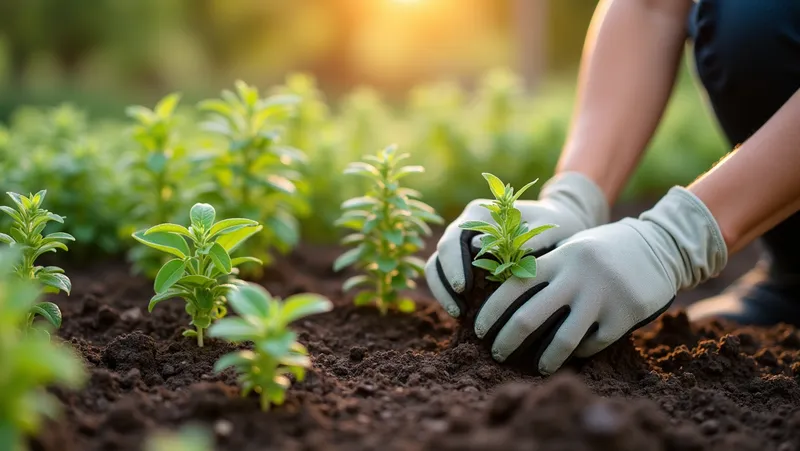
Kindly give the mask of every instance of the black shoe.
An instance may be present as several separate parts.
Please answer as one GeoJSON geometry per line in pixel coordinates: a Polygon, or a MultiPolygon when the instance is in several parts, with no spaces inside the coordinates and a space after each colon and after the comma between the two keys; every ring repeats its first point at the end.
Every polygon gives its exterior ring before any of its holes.
{"type": "Polygon", "coordinates": [[[715,318],[727,319],[743,325],[774,325],[782,322],[800,327],[800,276],[777,276],[769,272],[765,263],[761,262],[758,266],[743,276],[720,295],[697,302],[688,307],[687,313],[691,321],[715,318]]]}

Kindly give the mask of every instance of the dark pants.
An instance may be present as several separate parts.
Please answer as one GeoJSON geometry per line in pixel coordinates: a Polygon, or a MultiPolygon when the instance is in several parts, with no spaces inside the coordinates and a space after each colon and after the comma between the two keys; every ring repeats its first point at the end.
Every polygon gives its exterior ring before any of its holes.
{"type": "MultiPolygon", "coordinates": [[[[800,88],[800,0],[700,0],[695,6],[689,20],[690,35],[694,45],[694,58],[697,73],[705,88],[719,123],[732,146],[742,143],[766,123],[771,116],[800,88]]],[[[771,271],[778,277],[800,275],[800,213],[796,213],[763,236],[762,243],[771,264],[771,271]]],[[[800,142],[796,149],[800,153],[800,142]]],[[[800,178],[800,166],[797,171],[800,178]]]]}

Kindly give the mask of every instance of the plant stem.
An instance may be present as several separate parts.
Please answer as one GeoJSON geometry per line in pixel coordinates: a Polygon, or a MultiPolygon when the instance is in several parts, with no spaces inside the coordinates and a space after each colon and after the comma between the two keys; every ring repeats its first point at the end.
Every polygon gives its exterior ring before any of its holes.
{"type": "Polygon", "coordinates": [[[197,334],[197,338],[198,346],[200,347],[204,347],[203,332],[204,329],[198,326],[196,326],[197,334]]]}

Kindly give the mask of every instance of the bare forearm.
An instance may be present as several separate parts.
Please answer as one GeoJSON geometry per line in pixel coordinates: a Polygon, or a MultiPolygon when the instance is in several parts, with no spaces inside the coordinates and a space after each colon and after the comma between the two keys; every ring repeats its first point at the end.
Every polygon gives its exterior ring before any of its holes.
{"type": "Polygon", "coordinates": [[[653,134],[662,115],[673,86],[686,34],[685,25],[692,0],[603,0],[597,10],[587,40],[581,71],[577,107],[570,132],[557,171],[579,171],[598,184],[611,204],[616,200],[653,134]]]}
{"type": "Polygon", "coordinates": [[[766,124],[736,150],[730,154],[713,169],[701,177],[689,187],[707,206],[719,224],[730,253],[734,253],[800,209],[800,126],[800,91],[798,91],[766,124]]]}

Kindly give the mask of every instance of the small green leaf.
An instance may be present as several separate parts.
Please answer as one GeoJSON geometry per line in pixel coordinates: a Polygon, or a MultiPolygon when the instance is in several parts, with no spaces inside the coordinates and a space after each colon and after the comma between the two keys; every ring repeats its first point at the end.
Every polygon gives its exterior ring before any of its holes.
{"type": "Polygon", "coordinates": [[[381,272],[388,273],[395,270],[399,264],[398,260],[392,258],[386,257],[378,257],[377,262],[378,268],[381,272]]]}
{"type": "Polygon", "coordinates": [[[152,297],[148,305],[148,310],[150,313],[154,309],[155,305],[165,300],[180,297],[184,295],[184,292],[181,290],[173,288],[167,290],[152,297]]]}
{"type": "Polygon", "coordinates": [[[256,338],[260,335],[260,331],[259,327],[249,322],[242,318],[225,318],[218,321],[209,328],[208,333],[209,337],[223,338],[227,340],[236,342],[240,341],[244,341],[256,338]]]}
{"type": "Polygon", "coordinates": [[[505,193],[505,187],[502,181],[497,177],[490,173],[483,173],[482,175],[487,181],[489,185],[491,191],[497,200],[503,197],[505,193]]]}
{"type": "Polygon", "coordinates": [[[513,247],[517,249],[521,248],[525,243],[534,237],[549,229],[555,228],[558,226],[551,224],[547,224],[531,229],[524,233],[516,237],[513,242],[513,247]]]}
{"type": "Polygon", "coordinates": [[[423,272],[425,267],[426,263],[425,261],[417,257],[412,256],[408,256],[403,258],[403,263],[411,267],[419,272],[423,272]]]}
{"type": "Polygon", "coordinates": [[[344,237],[340,242],[341,245],[346,246],[360,243],[365,240],[365,235],[358,233],[354,233],[356,234],[351,234],[344,237]]]}
{"type": "Polygon", "coordinates": [[[31,312],[43,317],[45,319],[56,328],[60,328],[62,323],[62,314],[59,308],[56,304],[49,302],[42,302],[32,307],[31,312]]]}
{"type": "Polygon", "coordinates": [[[527,190],[536,183],[538,182],[538,178],[522,187],[519,191],[516,192],[512,199],[513,202],[517,201],[526,190],[527,190]]]}
{"type": "Polygon", "coordinates": [[[378,295],[373,291],[361,291],[354,299],[354,304],[357,306],[362,306],[367,305],[374,301],[378,295]]]}
{"type": "Polygon", "coordinates": [[[132,237],[141,243],[153,248],[181,258],[185,258],[192,254],[184,238],[178,235],[171,233],[157,232],[144,236],[145,231],[138,231],[133,234],[132,237]]]}
{"type": "Polygon", "coordinates": [[[393,176],[394,180],[398,180],[410,174],[419,173],[423,173],[425,169],[421,166],[406,166],[400,168],[394,172],[393,176]]]}
{"type": "Polygon", "coordinates": [[[216,280],[206,276],[197,274],[192,275],[187,275],[179,279],[175,284],[177,284],[188,287],[205,287],[216,282],[216,280]]]}
{"type": "Polygon", "coordinates": [[[379,201],[373,197],[367,196],[349,199],[341,204],[341,209],[345,210],[349,209],[353,209],[366,207],[376,205],[379,201]]]}
{"type": "Polygon", "coordinates": [[[154,284],[154,289],[156,293],[161,293],[172,286],[179,280],[180,280],[184,273],[186,268],[186,261],[179,259],[173,259],[164,264],[156,276],[154,284]]]}
{"type": "Polygon", "coordinates": [[[231,232],[244,227],[253,227],[258,226],[258,222],[253,220],[241,218],[231,218],[222,220],[213,225],[209,231],[209,235],[213,237],[218,234],[231,232]]]}
{"type": "Polygon", "coordinates": [[[496,276],[498,276],[502,274],[508,269],[512,267],[515,263],[513,262],[507,262],[496,267],[493,272],[492,274],[496,276]]]}
{"type": "Polygon", "coordinates": [[[349,266],[358,261],[364,251],[364,246],[359,246],[346,252],[337,258],[333,266],[334,271],[339,271],[348,266],[349,266]]]}
{"type": "Polygon", "coordinates": [[[53,241],[58,240],[71,241],[75,241],[75,238],[71,235],[67,233],[61,232],[55,232],[47,235],[44,238],[45,241],[53,241]]]}
{"type": "Polygon", "coordinates": [[[15,222],[19,223],[23,222],[21,217],[18,212],[16,212],[13,208],[6,206],[0,206],[0,211],[2,211],[11,217],[15,222]]]}
{"type": "Polygon", "coordinates": [[[402,245],[404,240],[404,236],[402,231],[397,229],[393,229],[388,231],[384,231],[382,235],[383,235],[384,239],[397,246],[402,245]]]}
{"type": "Polygon", "coordinates": [[[230,257],[226,250],[218,243],[214,243],[210,249],[208,254],[211,258],[214,264],[219,270],[225,274],[230,274],[232,270],[232,262],[230,257]]]}
{"type": "Polygon", "coordinates": [[[41,273],[37,276],[37,280],[38,280],[46,286],[54,288],[63,291],[69,295],[71,291],[71,282],[69,278],[63,274],[57,273],[41,273]]]}
{"type": "Polygon", "coordinates": [[[535,257],[530,255],[523,258],[516,264],[512,268],[512,273],[518,277],[523,278],[532,278],[536,277],[537,271],[537,261],[535,257]]]}
{"type": "Polygon", "coordinates": [[[183,337],[192,338],[193,338],[197,337],[197,331],[193,329],[188,329],[184,331],[183,330],[182,335],[183,337]]]}
{"type": "Polygon", "coordinates": [[[234,252],[239,246],[252,236],[262,230],[263,226],[260,225],[256,227],[246,227],[224,235],[219,236],[216,240],[216,243],[220,244],[229,254],[234,252]]]}
{"type": "Polygon", "coordinates": [[[344,174],[352,174],[365,175],[374,178],[380,177],[380,171],[372,165],[362,162],[355,162],[349,164],[344,171],[344,174]]]}
{"type": "Polygon", "coordinates": [[[148,229],[144,233],[144,235],[147,236],[153,233],[176,233],[191,238],[192,236],[191,232],[185,227],[181,225],[168,223],[164,224],[157,225],[148,229]]]}
{"type": "Polygon", "coordinates": [[[216,214],[215,210],[211,205],[203,203],[197,203],[190,209],[190,217],[192,224],[200,227],[204,230],[208,230],[213,226],[216,214]]]}
{"type": "Polygon", "coordinates": [[[343,284],[342,287],[343,292],[347,292],[354,288],[358,286],[364,285],[370,282],[369,276],[364,275],[358,275],[347,279],[343,284]]]}
{"type": "Polygon", "coordinates": [[[244,257],[238,257],[231,259],[231,266],[234,267],[247,263],[253,263],[259,265],[263,265],[263,261],[254,257],[246,256],[244,257]]]}
{"type": "Polygon", "coordinates": [[[488,259],[479,259],[474,261],[473,260],[473,265],[480,268],[487,270],[493,273],[499,265],[496,261],[488,259]]]}
{"type": "Polygon", "coordinates": [[[476,231],[489,234],[490,235],[499,238],[502,236],[502,232],[497,226],[487,223],[483,221],[466,221],[458,226],[461,228],[467,230],[476,231]]]}
{"type": "Polygon", "coordinates": [[[226,354],[219,358],[214,366],[214,371],[218,373],[230,367],[237,367],[251,364],[255,361],[256,357],[254,352],[248,350],[226,354]]]}
{"type": "Polygon", "coordinates": [[[253,316],[259,318],[265,318],[269,317],[272,298],[268,291],[259,285],[249,283],[240,287],[229,295],[229,302],[234,311],[243,317],[253,316]]]}
{"type": "Polygon", "coordinates": [[[162,118],[166,118],[170,117],[173,113],[181,97],[180,93],[171,93],[159,101],[154,110],[155,114],[162,118]]]}
{"type": "Polygon", "coordinates": [[[291,296],[284,301],[282,312],[285,325],[291,323],[301,318],[316,314],[328,312],[333,309],[333,305],[330,300],[320,295],[308,293],[303,293],[291,296]]]}
{"type": "Polygon", "coordinates": [[[4,233],[0,233],[0,242],[7,244],[13,244],[17,242],[10,236],[4,233]]]}

